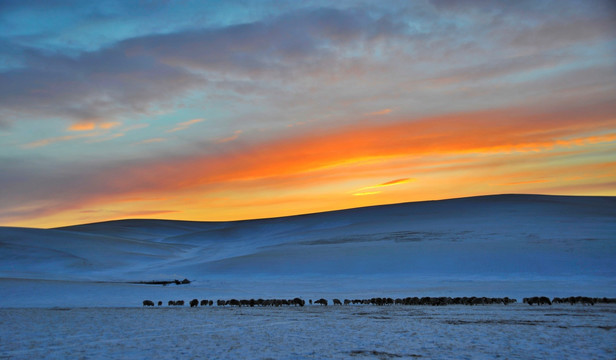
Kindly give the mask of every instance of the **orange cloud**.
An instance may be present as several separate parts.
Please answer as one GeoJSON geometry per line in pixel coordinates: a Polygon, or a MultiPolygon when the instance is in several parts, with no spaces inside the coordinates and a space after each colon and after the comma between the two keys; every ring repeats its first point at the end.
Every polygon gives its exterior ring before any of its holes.
{"type": "Polygon", "coordinates": [[[557,111],[541,111],[537,109],[506,109],[464,113],[416,119],[400,119],[385,123],[363,122],[334,129],[295,132],[291,130],[274,140],[250,143],[245,139],[232,147],[206,148],[221,152],[153,159],[146,162],[123,165],[95,174],[97,187],[90,194],[84,194],[69,206],[76,207],[97,204],[113,204],[128,197],[167,197],[171,194],[182,194],[197,202],[189,208],[184,200],[171,207],[168,199],[153,203],[157,208],[178,209],[177,218],[222,219],[270,216],[385,203],[503,192],[501,184],[509,184],[508,191],[533,190],[549,193],[554,189],[572,187],[571,174],[584,174],[584,180],[576,180],[576,190],[591,185],[601,177],[604,184],[616,176],[603,157],[592,158],[597,149],[609,154],[616,140],[616,105],[606,103],[583,109],[570,108],[557,111]],[[255,205],[242,210],[226,211],[223,204],[215,207],[206,201],[208,196],[231,199],[226,204],[248,199],[255,205]],[[393,175],[400,178],[360,189],[361,184],[393,175]],[[410,173],[422,182],[413,187],[394,186],[413,181],[402,176],[410,173]],[[358,188],[354,196],[348,196],[348,188],[358,188]],[[267,212],[257,207],[259,203],[267,204],[267,212]],[[286,201],[291,195],[300,199],[290,203],[286,201]],[[379,192],[384,187],[388,187],[388,192],[379,192]]]}
{"type": "Polygon", "coordinates": [[[544,179],[540,179],[538,180],[520,181],[516,182],[512,182],[501,184],[499,185],[508,186],[518,185],[531,184],[542,183],[549,182],[549,180],[544,179]]]}
{"type": "Polygon", "coordinates": [[[392,109],[387,108],[385,109],[384,109],[377,111],[366,114],[368,116],[373,116],[386,115],[392,112],[392,109]]]}
{"type": "Polygon", "coordinates": [[[370,186],[364,187],[358,190],[359,191],[377,188],[379,188],[391,186],[398,185],[411,182],[415,180],[416,179],[405,178],[403,179],[399,179],[386,182],[381,184],[370,186]]]}
{"type": "MultiPolygon", "coordinates": [[[[548,149],[558,145],[558,141],[579,132],[599,130],[616,127],[616,120],[605,120],[601,117],[586,117],[587,122],[580,122],[578,117],[565,114],[551,114],[537,115],[527,118],[508,111],[464,114],[379,125],[367,123],[362,127],[345,127],[329,133],[307,133],[267,143],[237,146],[227,153],[154,160],[143,164],[115,170],[123,177],[111,177],[105,181],[117,191],[128,193],[135,192],[143,193],[173,191],[208,186],[233,187],[242,182],[246,184],[264,183],[273,186],[282,180],[295,187],[302,179],[318,173],[341,179],[351,179],[359,169],[368,166],[390,166],[393,170],[396,161],[408,161],[419,157],[436,156],[451,163],[446,170],[454,171],[454,165],[463,169],[468,166],[456,159],[462,155],[510,153],[531,145],[540,149],[548,149]],[[332,175],[343,169],[354,168],[355,172],[332,175]],[[558,116],[557,122],[552,116],[558,116]]],[[[435,164],[425,164],[421,173],[428,174],[440,171],[435,164]]],[[[469,158],[472,167],[476,159],[469,158]]],[[[322,178],[321,182],[336,181],[322,178]]],[[[601,138],[606,141],[612,138],[608,136],[601,138]]],[[[599,139],[594,135],[589,138],[599,139]]]]}
{"type": "Polygon", "coordinates": [[[123,177],[132,176],[135,183],[149,185],[151,189],[143,188],[143,191],[184,188],[233,181],[244,181],[300,175],[359,164],[371,164],[430,155],[455,156],[478,154],[496,154],[523,153],[529,149],[540,151],[552,149],[565,141],[568,145],[583,146],[600,140],[605,142],[614,141],[611,135],[575,137],[575,141],[566,139],[579,132],[596,131],[616,128],[616,119],[603,117],[599,114],[582,116],[573,112],[537,114],[526,114],[508,110],[461,114],[384,124],[367,123],[362,126],[344,127],[329,133],[312,132],[264,143],[238,146],[228,153],[214,154],[157,160],[127,169],[122,169],[123,177]]]}
{"type": "Polygon", "coordinates": [[[67,130],[70,131],[91,131],[97,128],[107,130],[121,125],[121,122],[107,122],[97,123],[93,121],[81,121],[70,126],[67,130]]]}
{"type": "Polygon", "coordinates": [[[109,129],[114,128],[121,125],[123,123],[119,122],[105,122],[97,125],[101,129],[105,129],[105,130],[109,129]]]}
{"type": "Polygon", "coordinates": [[[373,195],[381,193],[381,191],[375,191],[371,192],[363,192],[353,193],[353,196],[362,196],[373,195]]]}
{"type": "Polygon", "coordinates": [[[88,131],[93,130],[96,128],[96,124],[93,122],[80,122],[72,125],[67,129],[70,131],[88,131]]]}

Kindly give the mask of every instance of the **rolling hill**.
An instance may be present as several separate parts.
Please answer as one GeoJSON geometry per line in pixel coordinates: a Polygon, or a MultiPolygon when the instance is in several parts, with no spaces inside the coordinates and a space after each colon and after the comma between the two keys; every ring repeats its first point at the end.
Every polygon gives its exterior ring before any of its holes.
{"type": "Polygon", "coordinates": [[[29,301],[33,305],[67,301],[90,303],[98,299],[105,304],[115,304],[122,297],[190,292],[202,294],[283,294],[303,292],[361,294],[381,292],[405,293],[424,290],[435,293],[525,293],[542,290],[552,295],[575,291],[605,296],[616,294],[616,197],[522,195],[496,195],[488,196],[377,206],[287,217],[227,222],[197,222],[162,220],[121,220],[50,229],[0,227],[0,277],[4,283],[0,295],[0,306],[17,306],[43,289],[49,289],[49,302],[29,301]],[[178,279],[192,279],[191,285],[161,287],[128,284],[124,282],[178,279]],[[114,291],[100,290],[113,285],[114,291]]]}

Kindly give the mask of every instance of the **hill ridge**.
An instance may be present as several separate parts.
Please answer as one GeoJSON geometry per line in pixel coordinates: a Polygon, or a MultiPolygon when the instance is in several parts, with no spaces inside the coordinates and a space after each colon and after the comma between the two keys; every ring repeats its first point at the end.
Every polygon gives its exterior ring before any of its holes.
{"type": "Polygon", "coordinates": [[[144,222],[166,222],[178,224],[206,223],[219,224],[247,222],[267,220],[279,220],[300,217],[321,215],[351,211],[356,211],[397,206],[428,204],[429,203],[442,203],[469,200],[509,199],[514,198],[519,200],[524,199],[535,198],[550,199],[554,200],[559,199],[579,199],[581,198],[608,199],[616,201],[616,196],[578,195],[561,195],[539,194],[515,193],[504,193],[500,194],[493,194],[441,199],[415,201],[373,205],[316,212],[289,215],[261,218],[256,218],[218,221],[214,220],[183,220],[167,219],[145,218],[130,218],[100,221],[89,223],[85,223],[49,228],[50,229],[64,230],[84,226],[100,224],[115,223],[144,222]]]}

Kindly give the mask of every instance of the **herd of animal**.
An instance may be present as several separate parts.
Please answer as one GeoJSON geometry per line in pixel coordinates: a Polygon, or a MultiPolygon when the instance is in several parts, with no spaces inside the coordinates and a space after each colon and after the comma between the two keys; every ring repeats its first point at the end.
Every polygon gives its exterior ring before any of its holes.
{"type": "MultiPolygon", "coordinates": [[[[386,298],[377,297],[368,299],[345,299],[342,301],[339,299],[332,299],[333,305],[375,305],[379,306],[392,305],[429,305],[433,306],[456,305],[485,305],[500,304],[505,305],[516,303],[516,299],[506,297],[502,298],[474,297],[426,297],[386,298]]],[[[251,307],[258,306],[263,307],[298,306],[302,307],[307,304],[302,298],[295,298],[293,299],[259,299],[239,300],[235,299],[225,300],[202,300],[194,299],[189,302],[190,307],[207,306],[238,306],[236,307],[247,306],[251,307]]],[[[608,304],[616,304],[616,298],[598,298],[584,297],[580,296],[563,298],[556,297],[551,300],[547,297],[543,296],[535,296],[537,297],[524,298],[523,303],[530,305],[547,305],[568,303],[572,305],[576,304],[589,305],[594,305],[599,303],[608,304]]],[[[328,300],[323,298],[313,301],[311,298],[308,303],[312,305],[328,306],[328,300]]],[[[169,300],[167,306],[184,306],[184,300],[169,300]]],[[[143,300],[143,306],[156,306],[153,300],[143,300]]],[[[158,300],[157,305],[162,306],[163,302],[158,300]]]]}
{"type": "Polygon", "coordinates": [[[551,300],[549,298],[542,296],[544,297],[538,297],[524,298],[523,303],[531,305],[537,304],[538,305],[567,304],[566,303],[573,305],[578,304],[586,305],[605,304],[616,304],[616,298],[607,298],[605,297],[601,298],[595,297],[573,296],[564,298],[556,297],[551,300]]]}

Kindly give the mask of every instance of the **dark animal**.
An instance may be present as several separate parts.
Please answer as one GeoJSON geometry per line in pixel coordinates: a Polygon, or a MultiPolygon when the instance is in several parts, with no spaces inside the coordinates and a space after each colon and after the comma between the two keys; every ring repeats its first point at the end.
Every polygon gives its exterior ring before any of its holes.
{"type": "Polygon", "coordinates": [[[351,304],[351,300],[347,299],[344,300],[344,305],[348,305],[351,304]]]}
{"type": "Polygon", "coordinates": [[[162,301],[158,301],[158,306],[161,306],[162,305],[162,301]]]}
{"type": "Polygon", "coordinates": [[[292,303],[293,305],[303,307],[305,305],[305,301],[303,299],[299,298],[294,298],[292,301],[292,303]]]}
{"type": "Polygon", "coordinates": [[[197,307],[199,305],[199,301],[198,299],[194,299],[192,300],[191,300],[189,304],[190,304],[190,307],[197,307]]]}
{"type": "Polygon", "coordinates": [[[175,305],[175,301],[171,300],[169,301],[168,302],[168,306],[174,306],[175,305]]]}
{"type": "Polygon", "coordinates": [[[616,301],[615,299],[603,298],[593,298],[581,296],[572,296],[565,298],[559,298],[557,297],[552,300],[553,303],[568,303],[572,305],[576,304],[589,305],[593,305],[596,303],[615,303],[616,301]]]}
{"type": "Polygon", "coordinates": [[[327,306],[328,305],[328,301],[325,299],[322,298],[318,300],[313,303],[318,304],[319,304],[323,306],[327,306]]]}
{"type": "Polygon", "coordinates": [[[204,300],[206,299],[202,300],[201,299],[200,305],[203,306],[209,305],[208,304],[208,300],[204,300]]]}
{"type": "Polygon", "coordinates": [[[154,306],[154,302],[150,300],[144,300],[143,302],[143,306],[154,306]]]}
{"type": "Polygon", "coordinates": [[[547,297],[543,296],[539,298],[539,305],[552,305],[551,300],[547,297]]]}
{"type": "Polygon", "coordinates": [[[175,300],[175,305],[178,306],[184,306],[184,300],[177,300],[176,302],[175,300]]]}
{"type": "Polygon", "coordinates": [[[342,305],[341,301],[338,299],[333,299],[333,304],[336,305],[342,305]]]}
{"type": "Polygon", "coordinates": [[[523,302],[528,304],[531,305],[535,304],[540,305],[552,305],[550,299],[544,296],[539,297],[535,296],[536,297],[527,298],[525,298],[524,297],[523,302]]]}

